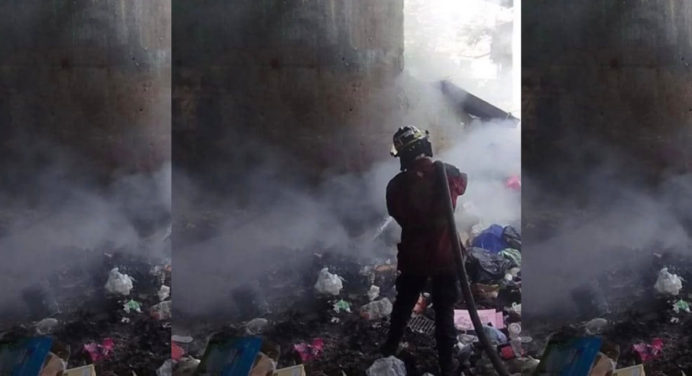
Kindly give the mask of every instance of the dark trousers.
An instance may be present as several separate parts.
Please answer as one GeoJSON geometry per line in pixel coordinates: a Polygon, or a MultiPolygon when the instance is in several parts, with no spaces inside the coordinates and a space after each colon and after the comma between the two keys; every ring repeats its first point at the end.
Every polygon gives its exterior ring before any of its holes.
{"type": "Polygon", "coordinates": [[[453,347],[456,342],[456,329],[454,325],[454,305],[458,299],[459,295],[456,276],[452,274],[431,277],[402,274],[396,280],[397,297],[393,305],[390,323],[390,329],[387,344],[391,347],[396,348],[401,340],[414,307],[429,278],[432,280],[432,301],[435,314],[435,335],[440,365],[443,371],[447,371],[452,364],[453,352],[453,347]]]}

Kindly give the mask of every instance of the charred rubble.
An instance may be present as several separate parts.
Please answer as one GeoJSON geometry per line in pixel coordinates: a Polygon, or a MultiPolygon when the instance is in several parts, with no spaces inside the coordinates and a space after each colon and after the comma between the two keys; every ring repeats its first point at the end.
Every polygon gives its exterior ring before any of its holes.
{"type": "MultiPolygon", "coordinates": [[[[173,328],[174,347],[180,347],[180,357],[175,361],[181,366],[173,369],[173,374],[182,375],[189,374],[189,360],[202,358],[207,345],[212,338],[230,338],[257,335],[276,353],[277,369],[303,363],[307,375],[362,375],[381,355],[378,350],[386,338],[388,327],[388,312],[365,313],[362,307],[372,302],[393,301],[396,295],[395,284],[397,273],[395,247],[377,256],[366,257],[343,250],[324,250],[303,258],[296,257],[296,251],[279,251],[273,256],[285,262],[270,265],[259,280],[236,289],[228,295],[237,308],[233,314],[214,321],[182,319],[183,326],[173,328]],[[316,282],[324,269],[340,278],[342,288],[334,295],[317,291],[316,282]],[[377,297],[371,289],[372,285],[380,288],[377,297]],[[176,338],[187,338],[177,343],[176,338]]],[[[507,324],[521,322],[521,282],[520,261],[512,261],[501,255],[479,248],[469,248],[467,266],[474,281],[473,286],[479,310],[497,310],[502,318],[497,350],[509,345],[507,324]]],[[[404,338],[402,348],[397,357],[405,363],[408,375],[437,374],[438,368],[433,332],[434,308],[422,295],[404,338]]],[[[466,375],[484,374],[482,350],[472,329],[459,331],[458,357],[466,375]]],[[[518,373],[531,359],[504,350],[509,367],[518,373]]],[[[456,308],[463,311],[468,307],[461,300],[456,308]]]]}
{"type": "Polygon", "coordinates": [[[74,262],[25,290],[22,295],[30,313],[29,320],[14,322],[12,326],[3,329],[1,341],[10,341],[14,339],[38,336],[49,336],[53,341],[53,352],[64,361],[68,369],[93,364],[97,375],[154,375],[160,364],[170,357],[170,263],[163,260],[152,261],[141,255],[119,251],[114,252],[76,251],[65,255],[73,257],[74,262]],[[105,287],[110,273],[114,268],[132,280],[132,287],[127,296],[116,293],[109,293],[105,287]],[[167,315],[156,308],[167,306],[169,311],[167,315]],[[129,313],[124,309],[129,305],[129,313]]]}

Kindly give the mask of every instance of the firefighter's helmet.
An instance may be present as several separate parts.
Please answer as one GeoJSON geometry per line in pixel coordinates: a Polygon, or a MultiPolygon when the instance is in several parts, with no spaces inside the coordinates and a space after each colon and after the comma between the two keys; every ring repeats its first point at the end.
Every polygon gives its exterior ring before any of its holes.
{"type": "Polygon", "coordinates": [[[401,166],[401,171],[406,170],[415,159],[422,155],[432,157],[432,147],[429,141],[429,131],[422,131],[416,127],[411,125],[409,126],[400,127],[395,133],[393,137],[393,144],[390,153],[392,156],[400,158],[401,166]]]}

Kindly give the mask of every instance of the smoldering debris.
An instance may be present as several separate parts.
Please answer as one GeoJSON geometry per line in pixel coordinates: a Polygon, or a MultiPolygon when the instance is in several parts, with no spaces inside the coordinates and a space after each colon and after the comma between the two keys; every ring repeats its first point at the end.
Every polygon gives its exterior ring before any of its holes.
{"type": "Polygon", "coordinates": [[[59,347],[64,350],[59,354],[68,369],[93,364],[98,375],[137,373],[141,375],[154,374],[159,365],[170,357],[170,317],[162,318],[155,315],[152,309],[161,303],[157,293],[161,286],[170,285],[170,266],[161,265],[157,268],[153,267],[149,259],[128,253],[102,254],[92,256],[91,262],[63,265],[54,275],[48,276],[50,284],[33,288],[31,293],[25,293],[24,298],[32,308],[32,317],[50,316],[38,320],[9,323],[3,322],[2,334],[1,341],[38,335],[46,335],[53,339],[53,348],[59,347]],[[133,283],[129,296],[109,293],[105,285],[112,271],[117,268],[124,275],[130,276],[133,283]]]}
{"type": "Polygon", "coordinates": [[[529,328],[530,335],[535,339],[535,346],[531,350],[537,358],[541,357],[548,339],[557,337],[576,338],[593,335],[597,335],[604,339],[600,351],[608,357],[618,369],[641,365],[647,375],[663,375],[678,374],[682,371],[686,373],[692,368],[692,353],[690,349],[692,328],[692,315],[684,308],[689,307],[688,300],[692,299],[691,286],[683,285],[677,296],[662,295],[655,287],[661,269],[668,268],[685,280],[692,278],[692,259],[683,254],[672,252],[657,254],[650,254],[645,266],[635,270],[614,270],[602,279],[601,283],[579,302],[587,310],[580,316],[584,321],[574,320],[564,321],[560,324],[554,320],[547,319],[541,324],[533,322],[529,328]],[[594,304],[594,300],[599,300],[598,295],[609,297],[605,306],[594,304]]]}
{"type": "Polygon", "coordinates": [[[68,349],[59,356],[69,367],[94,364],[99,374],[151,374],[170,354],[170,319],[158,320],[151,315],[150,309],[161,301],[158,294],[164,286],[170,287],[170,270],[162,266],[170,263],[170,165],[162,165],[158,171],[143,172],[103,171],[85,159],[51,142],[38,140],[17,151],[15,162],[3,171],[9,179],[0,182],[0,248],[2,252],[0,267],[0,310],[3,339],[49,335],[53,342],[68,349]],[[149,273],[158,264],[159,273],[149,273]]]}
{"type": "MultiPolygon", "coordinates": [[[[275,349],[273,357],[280,368],[302,363],[309,375],[362,374],[380,357],[379,349],[386,337],[388,324],[387,302],[394,300],[396,292],[394,286],[397,273],[394,249],[388,248],[389,257],[369,258],[339,251],[313,253],[308,262],[295,260],[291,250],[275,251],[274,257],[287,261],[268,265],[253,287],[238,287],[231,295],[236,301],[237,310],[227,315],[203,321],[184,319],[176,322],[173,330],[175,338],[195,338],[176,343],[183,349],[185,356],[200,359],[212,338],[236,338],[246,336],[249,332],[261,336],[266,346],[275,349]],[[315,290],[315,283],[320,280],[325,268],[344,285],[336,296],[322,294],[315,290]],[[379,288],[379,294],[373,301],[370,294],[373,285],[379,288]],[[260,321],[262,328],[260,332],[256,329],[260,321]]],[[[472,275],[484,274],[483,284],[474,279],[474,289],[481,308],[493,313],[487,319],[502,330],[506,339],[499,347],[510,346],[507,338],[520,339],[507,331],[508,324],[520,322],[521,274],[518,268],[510,282],[505,272],[517,264],[503,263],[501,271],[492,276],[487,275],[487,270],[470,261],[466,267],[475,271],[472,275]],[[496,284],[495,295],[486,293],[482,287],[496,284]]],[[[404,362],[409,375],[422,375],[427,372],[437,373],[436,354],[432,332],[421,331],[411,326],[404,339],[403,351],[397,356],[404,362]]],[[[482,358],[480,345],[472,337],[473,331],[460,321],[460,332],[459,357],[467,374],[483,374],[488,362],[482,358]]],[[[430,322],[434,316],[434,306],[429,302],[430,294],[422,294],[414,316],[430,322]]],[[[516,354],[505,350],[507,359],[514,359],[518,365],[530,360],[522,356],[521,344],[515,343],[516,354]]],[[[462,302],[456,306],[461,318],[466,307],[462,302]]],[[[174,375],[179,364],[184,364],[182,358],[173,368],[174,375]]],[[[478,253],[491,252],[478,249],[478,253]]]]}

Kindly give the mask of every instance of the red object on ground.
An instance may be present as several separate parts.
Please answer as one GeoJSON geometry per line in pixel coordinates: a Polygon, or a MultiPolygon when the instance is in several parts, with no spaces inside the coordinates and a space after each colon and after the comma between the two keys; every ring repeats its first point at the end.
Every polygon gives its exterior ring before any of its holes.
{"type": "Polygon", "coordinates": [[[182,358],[182,357],[185,353],[185,350],[174,342],[171,342],[171,359],[176,360],[176,361],[182,358]]]}
{"type": "Polygon", "coordinates": [[[320,356],[323,351],[324,342],[322,338],[317,338],[312,340],[312,344],[303,343],[295,344],[293,347],[296,352],[298,352],[302,362],[306,362],[316,358],[320,356]]]}
{"type": "Polygon", "coordinates": [[[513,350],[511,346],[508,345],[501,348],[500,353],[501,357],[506,360],[512,359],[516,357],[516,355],[513,350]]]}
{"type": "Polygon", "coordinates": [[[634,351],[638,354],[642,362],[645,362],[657,358],[662,352],[663,347],[663,343],[662,339],[658,338],[654,338],[650,344],[642,343],[635,344],[632,346],[634,351]]]}
{"type": "Polygon", "coordinates": [[[507,179],[506,178],[505,185],[506,187],[516,191],[521,190],[521,181],[520,177],[515,175],[516,176],[512,176],[507,179]]]}

